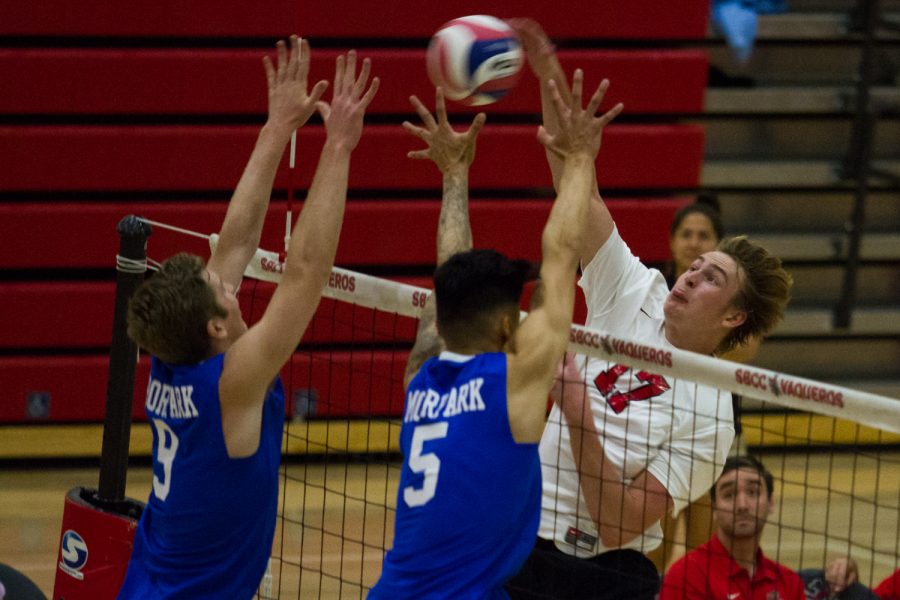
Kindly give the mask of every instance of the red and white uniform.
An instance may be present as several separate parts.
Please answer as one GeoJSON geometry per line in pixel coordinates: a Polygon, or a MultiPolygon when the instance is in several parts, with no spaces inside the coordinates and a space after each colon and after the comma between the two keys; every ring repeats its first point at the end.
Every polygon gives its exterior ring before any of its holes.
{"type": "Polygon", "coordinates": [[[665,576],[658,600],[806,600],[803,582],[797,573],[767,558],[761,550],[757,550],[756,567],[752,576],[742,567],[738,565],[715,534],[709,542],[691,551],[674,563],[665,576]]]}
{"type": "MultiPolygon", "coordinates": [[[[708,492],[721,471],[734,436],[731,396],[729,392],[591,358],[582,372],[587,383],[596,427],[607,457],[620,468],[624,481],[629,483],[646,468],[666,489],[673,500],[676,514],[695,499],[708,492]]],[[[666,350],[672,348],[665,338],[663,307],[669,289],[660,271],[643,266],[615,230],[584,270],[579,285],[583,288],[588,309],[586,326],[625,338],[636,339],[647,346],[628,350],[665,364],[666,350]]],[[[603,546],[579,488],[579,478],[571,452],[568,427],[558,406],[554,405],[540,444],[543,482],[542,515],[539,537],[554,540],[561,551],[586,558],[610,549],[603,546]]],[[[664,535],[658,522],[623,547],[647,552],[659,546],[664,535]]]]}

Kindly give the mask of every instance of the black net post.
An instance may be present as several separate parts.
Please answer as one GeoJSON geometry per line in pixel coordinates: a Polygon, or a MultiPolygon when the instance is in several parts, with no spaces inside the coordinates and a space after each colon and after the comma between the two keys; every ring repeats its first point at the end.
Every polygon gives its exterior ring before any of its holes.
{"type": "Polygon", "coordinates": [[[126,317],[128,301],[143,280],[146,269],[146,242],[152,230],[150,225],[129,214],[116,225],[120,240],[120,249],[117,258],[117,280],[113,327],[110,354],[106,409],[103,436],[99,485],[99,501],[106,503],[114,503],[124,500],[130,437],[132,402],[134,395],[134,383],[138,354],[136,344],[128,337],[126,317]]]}

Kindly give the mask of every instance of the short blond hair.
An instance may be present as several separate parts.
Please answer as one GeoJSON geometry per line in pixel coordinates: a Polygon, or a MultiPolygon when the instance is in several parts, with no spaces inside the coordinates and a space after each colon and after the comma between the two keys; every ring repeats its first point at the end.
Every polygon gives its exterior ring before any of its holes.
{"type": "Polygon", "coordinates": [[[719,353],[726,352],[745,343],[752,338],[762,337],[773,329],[781,321],[790,298],[790,293],[793,282],[791,275],[783,268],[781,260],[767,251],[763,246],[749,240],[745,235],[724,239],[718,246],[718,250],[730,256],[737,264],[739,275],[739,290],[733,302],[736,307],[746,312],[747,316],[745,322],[730,332],[717,349],[719,353]]]}

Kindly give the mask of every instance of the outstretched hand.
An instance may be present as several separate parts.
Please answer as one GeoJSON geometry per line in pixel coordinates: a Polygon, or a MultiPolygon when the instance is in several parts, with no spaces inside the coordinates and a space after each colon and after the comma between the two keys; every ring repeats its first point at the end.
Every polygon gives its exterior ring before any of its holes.
{"type": "Polygon", "coordinates": [[[354,150],[360,139],[365,111],[377,92],[380,82],[378,77],[373,78],[370,85],[366,88],[371,69],[371,60],[364,58],[358,77],[356,75],[356,67],[357,55],[355,50],[351,50],[345,55],[337,56],[332,99],[330,104],[320,100],[315,104],[324,122],[327,135],[327,143],[335,144],[345,149],[354,150]]]}
{"type": "Polygon", "coordinates": [[[551,135],[544,127],[539,128],[538,139],[547,149],[563,159],[567,156],[582,153],[594,158],[598,155],[601,144],[602,130],[623,110],[624,106],[621,102],[600,117],[594,116],[609,86],[609,81],[604,78],[590,99],[586,108],[582,108],[583,71],[576,69],[573,79],[571,101],[564,100],[560,92],[560,88],[553,79],[549,83],[553,99],[553,104],[558,120],[558,133],[551,135]]]}
{"type": "Polygon", "coordinates": [[[280,40],[276,43],[277,55],[277,69],[269,56],[262,57],[268,85],[268,115],[269,122],[288,127],[292,131],[303,125],[316,109],[316,105],[328,86],[328,82],[324,80],[317,82],[310,93],[307,92],[309,66],[310,62],[310,48],[308,42],[293,34],[290,38],[290,54],[284,42],[280,40]]]}
{"type": "Polygon", "coordinates": [[[414,94],[410,100],[425,127],[416,126],[405,120],[403,126],[406,130],[420,138],[428,144],[428,148],[409,152],[408,157],[416,159],[431,159],[444,175],[455,168],[467,169],[474,160],[476,139],[479,132],[486,120],[486,115],[482,113],[477,114],[468,130],[464,132],[457,132],[449,125],[442,87],[436,87],[436,120],[424,105],[414,94]]]}
{"type": "Polygon", "coordinates": [[[506,21],[518,35],[526,55],[527,61],[533,73],[540,79],[546,79],[553,76],[556,70],[555,47],[538,22],[528,18],[511,18],[506,21]]]}

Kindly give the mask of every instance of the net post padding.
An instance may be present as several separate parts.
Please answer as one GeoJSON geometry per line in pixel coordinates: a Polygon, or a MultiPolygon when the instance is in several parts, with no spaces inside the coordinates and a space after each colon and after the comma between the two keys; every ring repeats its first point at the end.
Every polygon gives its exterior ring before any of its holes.
{"type": "Polygon", "coordinates": [[[113,330],[110,353],[106,408],[101,455],[101,463],[98,494],[101,501],[113,503],[123,500],[125,496],[126,476],[129,449],[132,405],[137,357],[137,345],[127,336],[127,304],[134,292],[143,281],[146,268],[146,244],[152,230],[151,226],[132,214],[121,219],[117,226],[121,246],[117,258],[117,276],[113,330]]]}
{"type": "MultiPolygon", "coordinates": [[[[569,349],[574,352],[639,368],[773,403],[785,407],[853,421],[881,430],[900,434],[900,400],[690,352],[670,346],[653,346],[640,341],[617,337],[605,332],[573,324],[571,328],[569,349]]],[[[418,319],[430,290],[334,267],[330,278],[322,296],[418,319]]],[[[279,281],[284,267],[276,253],[259,249],[245,272],[246,276],[275,283],[279,281]]],[[[214,249],[218,236],[212,235],[209,242],[214,249]]]]}

